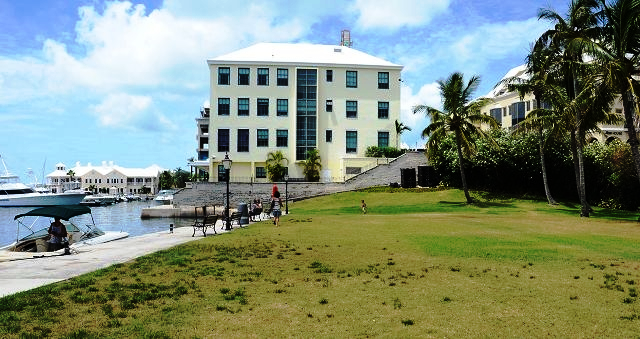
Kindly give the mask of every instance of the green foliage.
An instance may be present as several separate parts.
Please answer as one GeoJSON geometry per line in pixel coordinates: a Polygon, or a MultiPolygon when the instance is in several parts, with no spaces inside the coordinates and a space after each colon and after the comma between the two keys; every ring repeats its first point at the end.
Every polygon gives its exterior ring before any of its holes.
{"type": "MultiPolygon", "coordinates": [[[[513,194],[528,194],[536,196],[544,196],[544,191],[539,153],[539,140],[535,133],[511,134],[503,130],[493,130],[492,135],[499,148],[492,147],[483,140],[474,140],[478,151],[472,160],[464,159],[466,168],[470,169],[467,176],[468,185],[474,189],[513,194]]],[[[635,210],[640,206],[640,196],[634,193],[640,189],[636,175],[630,148],[628,144],[616,141],[608,144],[593,142],[584,148],[585,175],[587,182],[587,196],[591,204],[609,208],[635,210]]],[[[545,156],[548,166],[547,170],[550,186],[556,197],[575,200],[577,196],[575,178],[568,140],[549,140],[546,145],[545,156]]],[[[445,186],[461,187],[458,163],[453,136],[449,136],[440,143],[439,152],[430,156],[430,161],[445,186]]]]}
{"type": "Polygon", "coordinates": [[[405,153],[405,150],[401,150],[394,147],[386,147],[370,146],[366,148],[365,157],[388,158],[396,158],[405,153]]]}
{"type": "Polygon", "coordinates": [[[320,178],[320,171],[322,167],[321,163],[321,159],[319,153],[317,149],[312,149],[307,152],[306,158],[303,163],[303,172],[306,181],[313,182],[318,182],[320,178]]]}
{"type": "Polygon", "coordinates": [[[166,170],[160,174],[159,183],[159,188],[162,189],[168,189],[172,188],[174,184],[174,180],[173,176],[170,171],[166,170]]]}
{"type": "Polygon", "coordinates": [[[286,171],[286,167],[282,164],[285,160],[288,164],[288,160],[281,151],[277,151],[268,153],[266,161],[266,167],[268,179],[273,182],[283,181],[286,171]]]}
{"type": "Polygon", "coordinates": [[[173,178],[174,184],[176,188],[182,188],[186,187],[186,181],[187,183],[190,179],[190,173],[185,171],[178,167],[173,173],[173,178]]]}

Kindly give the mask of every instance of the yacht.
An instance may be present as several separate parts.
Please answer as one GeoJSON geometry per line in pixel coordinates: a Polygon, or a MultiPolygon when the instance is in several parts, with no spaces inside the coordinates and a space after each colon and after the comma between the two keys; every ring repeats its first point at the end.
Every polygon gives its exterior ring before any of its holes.
{"type": "Polygon", "coordinates": [[[0,207],[44,206],[61,205],[75,205],[80,203],[84,198],[85,194],[76,192],[64,193],[46,193],[48,192],[39,193],[33,188],[22,183],[17,175],[11,174],[8,170],[2,157],[0,155],[0,162],[3,164],[4,173],[0,167],[0,207]]]}
{"type": "Polygon", "coordinates": [[[171,205],[173,202],[173,195],[178,190],[172,189],[168,189],[164,190],[160,190],[157,195],[155,199],[154,199],[157,203],[165,205],[171,205]]]}

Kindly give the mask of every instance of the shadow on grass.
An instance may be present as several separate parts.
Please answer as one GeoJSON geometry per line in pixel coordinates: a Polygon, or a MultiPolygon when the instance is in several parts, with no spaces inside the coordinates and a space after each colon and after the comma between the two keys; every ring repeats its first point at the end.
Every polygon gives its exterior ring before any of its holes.
{"type": "MultiPolygon", "coordinates": [[[[601,208],[593,207],[589,217],[595,218],[602,219],[626,221],[636,221],[640,222],[639,213],[632,211],[616,210],[601,208]]],[[[555,208],[551,208],[547,210],[551,213],[555,213],[567,215],[578,216],[580,215],[581,206],[577,204],[569,202],[562,202],[555,208]]]]}
{"type": "Polygon", "coordinates": [[[515,208],[514,204],[505,202],[487,201],[478,201],[476,198],[472,204],[468,204],[465,202],[443,201],[437,202],[440,204],[447,205],[453,207],[470,207],[489,208],[494,207],[511,208],[515,208]]]}

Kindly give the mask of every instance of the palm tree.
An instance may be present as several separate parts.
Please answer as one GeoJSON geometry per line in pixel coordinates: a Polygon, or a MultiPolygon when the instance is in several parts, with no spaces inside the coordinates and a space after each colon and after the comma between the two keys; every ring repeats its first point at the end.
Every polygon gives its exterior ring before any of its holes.
{"type": "Polygon", "coordinates": [[[67,174],[70,178],[70,181],[73,182],[75,174],[76,173],[72,170],[69,170],[67,173],[67,174]]]}
{"type": "Polygon", "coordinates": [[[286,160],[288,165],[288,160],[281,151],[278,151],[267,153],[266,168],[268,175],[268,177],[271,182],[282,181],[284,177],[286,168],[282,163],[286,160]]]}
{"type": "Polygon", "coordinates": [[[599,7],[598,0],[571,0],[566,18],[550,9],[540,9],[538,19],[545,19],[554,23],[554,28],[547,31],[538,39],[538,43],[546,46],[558,54],[554,66],[558,71],[558,78],[565,90],[569,102],[574,104],[558,109],[566,114],[571,113],[575,115],[575,125],[570,131],[572,153],[578,193],[581,204],[581,216],[588,217],[590,208],[587,201],[584,174],[584,168],[582,155],[583,141],[580,136],[585,135],[584,124],[587,119],[583,116],[584,110],[588,106],[580,104],[574,101],[578,95],[583,84],[579,83],[585,66],[583,59],[585,51],[592,49],[592,43],[600,34],[596,12],[599,7]]]}
{"type": "MultiPolygon", "coordinates": [[[[549,91],[553,85],[550,80],[552,55],[552,51],[544,46],[540,43],[535,43],[527,58],[527,73],[529,77],[525,79],[518,77],[507,78],[497,85],[506,83],[509,91],[517,91],[522,100],[526,94],[533,93],[535,101],[539,107],[543,103],[544,92],[549,91]]],[[[537,131],[539,136],[539,150],[545,195],[550,205],[556,205],[557,203],[552,196],[550,188],[548,183],[547,170],[545,159],[545,148],[547,137],[554,134],[549,133],[545,134],[545,130],[554,130],[558,125],[554,116],[545,113],[544,108],[538,107],[528,114],[525,120],[519,124],[520,128],[516,129],[516,133],[522,133],[531,130],[537,131]]]]}
{"type": "Polygon", "coordinates": [[[489,102],[489,99],[483,98],[473,101],[471,99],[480,82],[480,76],[474,76],[465,84],[462,73],[454,72],[445,80],[437,81],[443,103],[443,111],[424,105],[418,105],[413,108],[413,113],[423,112],[430,118],[431,122],[422,132],[422,137],[428,137],[427,150],[431,157],[438,153],[439,145],[449,133],[454,135],[462,183],[467,203],[474,202],[469,194],[464,169],[463,155],[469,158],[474,156],[476,152],[475,138],[487,139],[493,145],[497,144],[479,127],[484,123],[493,128],[499,126],[492,116],[481,114],[480,109],[489,102]]]}
{"type": "Polygon", "coordinates": [[[395,128],[397,136],[396,144],[396,148],[400,148],[399,144],[400,142],[400,137],[403,132],[412,130],[411,128],[401,123],[397,120],[395,120],[395,128]]]}
{"type": "Polygon", "coordinates": [[[320,177],[320,171],[322,167],[321,163],[321,159],[319,153],[317,149],[312,149],[307,151],[307,155],[304,161],[303,166],[303,172],[306,181],[315,182],[319,181],[320,177]]]}
{"type": "Polygon", "coordinates": [[[602,73],[602,80],[608,82],[614,88],[614,92],[620,95],[624,110],[625,124],[638,178],[640,179],[640,152],[638,148],[639,143],[634,121],[639,110],[637,99],[640,94],[640,35],[640,0],[617,0],[609,5],[603,0],[599,0],[603,10],[603,17],[604,25],[601,37],[596,42],[598,48],[593,52],[602,73]]]}

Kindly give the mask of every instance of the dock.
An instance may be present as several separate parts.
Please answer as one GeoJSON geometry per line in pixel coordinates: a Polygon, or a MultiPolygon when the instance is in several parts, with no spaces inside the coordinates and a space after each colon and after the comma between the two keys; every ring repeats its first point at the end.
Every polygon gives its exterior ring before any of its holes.
{"type": "MultiPolygon", "coordinates": [[[[192,237],[193,227],[174,228],[173,233],[168,230],[114,241],[101,244],[81,246],[74,249],[70,255],[63,255],[63,251],[41,253],[0,253],[0,297],[9,295],[64,280],[101,269],[119,263],[123,263],[144,255],[170,248],[183,243],[203,239],[202,232],[196,232],[196,236],[192,237]]],[[[219,221],[215,228],[219,234],[228,231],[222,230],[222,221],[219,221]]]]}

